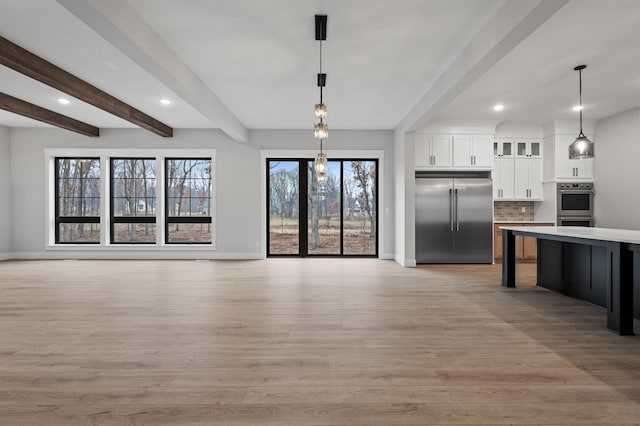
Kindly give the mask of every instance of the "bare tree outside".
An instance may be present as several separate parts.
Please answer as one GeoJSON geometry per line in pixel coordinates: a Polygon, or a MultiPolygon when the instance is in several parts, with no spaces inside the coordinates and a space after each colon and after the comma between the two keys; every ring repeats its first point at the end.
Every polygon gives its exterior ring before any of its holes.
{"type": "Polygon", "coordinates": [[[116,223],[112,223],[114,237],[113,242],[141,243],[154,243],[156,239],[155,208],[156,190],[156,167],[154,159],[112,159],[112,184],[113,188],[112,199],[113,218],[116,223]],[[150,222],[149,218],[154,218],[150,222]]]}
{"type": "Polygon", "coordinates": [[[269,240],[270,254],[299,254],[299,184],[298,180],[299,172],[299,163],[295,161],[269,161],[269,186],[270,190],[269,197],[269,240]]]}
{"type": "Polygon", "coordinates": [[[57,242],[64,243],[99,243],[100,237],[99,220],[95,219],[100,216],[100,166],[99,159],[93,158],[56,158],[56,184],[57,188],[56,209],[56,214],[58,218],[57,242]]]}
{"type": "Polygon", "coordinates": [[[167,243],[212,243],[211,226],[211,195],[212,173],[212,162],[210,158],[172,158],[166,160],[167,186],[167,216],[169,221],[167,243]]]}
{"type": "Polygon", "coordinates": [[[376,254],[376,233],[377,213],[375,209],[377,196],[376,190],[377,174],[376,162],[369,160],[349,161],[349,167],[344,167],[344,186],[351,188],[343,195],[351,197],[344,203],[350,207],[345,213],[344,228],[344,252],[350,254],[376,254]]]}
{"type": "Polygon", "coordinates": [[[328,160],[327,181],[319,183],[311,160],[303,160],[282,161],[269,160],[269,191],[267,195],[269,204],[269,254],[299,254],[300,239],[299,202],[306,206],[306,222],[307,240],[306,254],[341,255],[375,255],[377,251],[377,191],[377,160],[328,160]],[[306,173],[307,185],[303,193],[306,197],[299,201],[300,193],[298,165],[305,167],[302,172],[306,173]]]}

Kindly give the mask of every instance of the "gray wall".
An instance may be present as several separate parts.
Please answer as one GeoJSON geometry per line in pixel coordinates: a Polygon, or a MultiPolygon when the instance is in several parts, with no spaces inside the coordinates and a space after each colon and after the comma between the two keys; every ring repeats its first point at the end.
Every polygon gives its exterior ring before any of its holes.
{"type": "Polygon", "coordinates": [[[177,254],[166,250],[161,252],[150,247],[147,254],[142,250],[136,250],[135,254],[110,250],[110,257],[127,257],[134,256],[146,258],[202,257],[206,258],[227,257],[235,258],[258,257],[261,250],[256,244],[261,214],[259,209],[260,189],[256,182],[261,181],[258,168],[259,152],[248,145],[235,142],[218,130],[176,130],[174,138],[162,138],[142,129],[101,129],[101,136],[97,139],[80,136],[63,130],[51,129],[20,128],[12,130],[11,150],[13,194],[24,194],[13,199],[13,229],[17,230],[13,250],[17,257],[29,258],[92,257],[105,257],[103,253],[87,250],[79,252],[46,251],[46,183],[44,150],[51,148],[111,148],[142,149],[146,148],[163,149],[216,149],[217,251],[206,253],[189,252],[183,249],[177,254]]]}
{"type": "Polygon", "coordinates": [[[11,184],[10,155],[10,132],[8,128],[0,126],[0,259],[10,258],[12,237],[11,232],[11,192],[10,188],[11,184]]]}
{"type": "MultiPolygon", "coordinates": [[[[62,130],[45,128],[16,128],[11,131],[11,161],[12,193],[24,195],[12,199],[11,207],[13,214],[12,228],[16,230],[12,250],[17,258],[130,258],[261,258],[264,252],[263,220],[265,216],[262,202],[264,177],[262,171],[261,150],[317,150],[317,144],[308,130],[294,131],[258,130],[250,132],[249,143],[238,143],[218,130],[176,130],[173,138],[162,138],[142,129],[102,129],[100,138],[88,138],[62,130]],[[208,252],[183,250],[138,249],[134,252],[109,247],[109,251],[93,249],[80,251],[47,249],[46,226],[47,221],[46,202],[45,150],[54,148],[199,149],[216,149],[216,200],[217,250],[208,252]]],[[[380,254],[393,253],[393,197],[392,177],[393,156],[390,131],[337,131],[333,130],[326,147],[331,150],[384,150],[385,181],[380,183],[380,189],[385,192],[385,205],[380,207],[384,246],[380,254]],[[390,213],[384,214],[386,207],[390,213]]],[[[0,160],[7,157],[0,154],[0,160]]]]}
{"type": "Polygon", "coordinates": [[[595,145],[594,168],[594,184],[595,190],[594,213],[597,227],[602,227],[640,230],[640,141],[637,137],[640,133],[640,109],[634,109],[601,120],[596,124],[594,140],[595,145]]]}

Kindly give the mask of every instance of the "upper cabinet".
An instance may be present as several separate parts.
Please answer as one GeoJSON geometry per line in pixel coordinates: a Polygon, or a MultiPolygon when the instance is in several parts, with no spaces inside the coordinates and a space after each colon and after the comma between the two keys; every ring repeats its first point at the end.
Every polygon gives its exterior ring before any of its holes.
{"type": "Polygon", "coordinates": [[[415,167],[451,167],[452,149],[452,136],[432,135],[418,134],[414,136],[415,146],[415,167]]]}
{"type": "Polygon", "coordinates": [[[516,139],[515,144],[515,154],[516,158],[542,158],[542,141],[516,139]]]}
{"type": "Polygon", "coordinates": [[[418,168],[440,168],[447,169],[454,168],[459,169],[466,168],[479,168],[490,169],[492,165],[493,154],[492,153],[492,137],[484,135],[431,135],[423,133],[416,133],[414,137],[415,149],[415,166],[418,168]]]}
{"type": "Polygon", "coordinates": [[[492,137],[485,135],[474,136],[468,135],[461,135],[457,136],[453,136],[453,163],[454,167],[472,167],[491,168],[493,156],[492,145],[492,137]]]}
{"type": "Polygon", "coordinates": [[[543,201],[543,163],[542,140],[538,139],[510,138],[496,138],[493,143],[494,185],[494,200],[519,200],[538,201],[543,201]]]}
{"type": "Polygon", "coordinates": [[[585,159],[569,159],[569,145],[575,140],[575,136],[559,135],[556,138],[556,175],[557,179],[576,180],[584,180],[593,181],[593,158],[585,159]]]}
{"type": "Polygon", "coordinates": [[[514,154],[514,140],[499,140],[495,139],[493,143],[493,154],[494,158],[513,158],[514,154]]]}

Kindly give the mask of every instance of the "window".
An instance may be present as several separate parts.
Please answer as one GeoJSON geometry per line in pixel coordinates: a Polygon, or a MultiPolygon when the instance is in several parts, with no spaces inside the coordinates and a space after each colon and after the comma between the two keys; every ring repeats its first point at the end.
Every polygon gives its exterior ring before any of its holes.
{"type": "Polygon", "coordinates": [[[156,244],[156,160],[151,158],[111,158],[111,243],[142,244],[156,244]]]}
{"type": "Polygon", "coordinates": [[[333,159],[328,161],[327,180],[322,184],[318,183],[314,173],[313,160],[303,159],[267,159],[267,198],[267,256],[377,256],[378,240],[377,230],[378,222],[378,159],[333,159]]]}
{"type": "Polygon", "coordinates": [[[211,244],[212,238],[212,232],[211,228],[212,218],[211,212],[212,164],[211,158],[167,158],[165,163],[166,183],[166,229],[165,238],[167,244],[211,244]]]}
{"type": "Polygon", "coordinates": [[[60,244],[100,244],[100,162],[98,158],[72,158],[56,157],[55,162],[55,243],[60,244]]]}
{"type": "Polygon", "coordinates": [[[68,250],[79,244],[98,246],[87,250],[164,250],[190,250],[216,250],[215,191],[215,150],[209,149],[87,149],[45,149],[46,168],[50,183],[47,189],[48,233],[47,238],[48,246],[68,250]],[[123,245],[138,246],[124,248],[123,245]]]}

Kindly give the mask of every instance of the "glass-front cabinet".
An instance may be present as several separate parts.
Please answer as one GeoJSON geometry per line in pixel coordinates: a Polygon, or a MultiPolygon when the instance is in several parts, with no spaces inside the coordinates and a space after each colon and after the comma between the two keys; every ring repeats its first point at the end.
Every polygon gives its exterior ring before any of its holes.
{"type": "Polygon", "coordinates": [[[532,158],[540,158],[542,155],[542,141],[522,140],[516,140],[516,158],[523,158],[527,157],[532,158]]]}
{"type": "Polygon", "coordinates": [[[513,140],[501,140],[495,139],[493,145],[494,158],[509,157],[509,158],[513,157],[513,140]]]}

